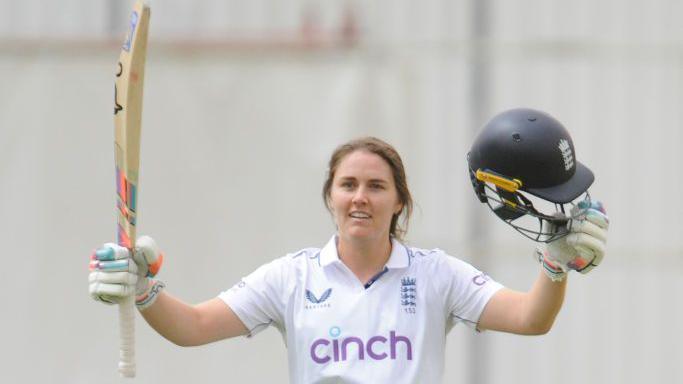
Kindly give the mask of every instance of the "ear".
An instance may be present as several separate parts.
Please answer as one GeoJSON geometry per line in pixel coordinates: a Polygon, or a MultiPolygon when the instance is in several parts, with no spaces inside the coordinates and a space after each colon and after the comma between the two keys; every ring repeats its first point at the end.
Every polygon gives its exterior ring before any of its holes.
{"type": "Polygon", "coordinates": [[[403,204],[399,202],[397,205],[396,209],[394,211],[394,215],[399,215],[403,209],[403,204]]]}

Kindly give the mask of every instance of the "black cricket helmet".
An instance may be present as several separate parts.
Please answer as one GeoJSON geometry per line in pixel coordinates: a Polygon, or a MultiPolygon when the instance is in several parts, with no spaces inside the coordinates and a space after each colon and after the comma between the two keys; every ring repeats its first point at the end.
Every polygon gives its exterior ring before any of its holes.
{"type": "Polygon", "coordinates": [[[468,154],[468,161],[470,177],[475,193],[481,202],[487,204],[496,215],[526,237],[539,242],[549,242],[568,234],[572,218],[567,216],[566,206],[584,194],[584,199],[591,199],[587,191],[594,180],[592,171],[576,160],[573,141],[565,127],[549,114],[531,109],[520,108],[502,112],[487,123],[476,138],[468,154]],[[531,200],[539,200],[554,208],[553,212],[542,213],[531,200]]]}

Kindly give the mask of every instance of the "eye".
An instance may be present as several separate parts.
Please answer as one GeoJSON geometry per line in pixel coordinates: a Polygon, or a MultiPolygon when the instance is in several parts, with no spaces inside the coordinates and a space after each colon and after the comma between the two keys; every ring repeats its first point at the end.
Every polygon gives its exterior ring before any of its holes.
{"type": "Polygon", "coordinates": [[[344,189],[350,189],[354,187],[354,183],[351,181],[343,181],[340,183],[340,187],[344,189]]]}
{"type": "Polygon", "coordinates": [[[373,189],[385,189],[384,185],[380,183],[371,183],[370,186],[373,189]]]}

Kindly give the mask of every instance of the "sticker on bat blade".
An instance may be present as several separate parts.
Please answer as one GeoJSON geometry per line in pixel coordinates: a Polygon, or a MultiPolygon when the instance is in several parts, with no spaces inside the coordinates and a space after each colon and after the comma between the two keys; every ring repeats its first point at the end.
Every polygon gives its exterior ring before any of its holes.
{"type": "Polygon", "coordinates": [[[130,25],[130,29],[128,34],[122,47],[123,51],[130,52],[133,37],[139,20],[138,13],[134,11],[131,15],[130,25]]]}
{"type": "MultiPolygon", "coordinates": [[[[115,103],[114,111],[114,115],[116,115],[119,111],[123,110],[123,106],[122,105],[118,103],[118,94],[116,82],[115,81],[114,88],[114,105],[115,103]]],[[[116,78],[118,78],[122,75],[123,71],[123,67],[121,63],[122,62],[118,62],[118,70],[116,74],[116,78]]]]}
{"type": "Polygon", "coordinates": [[[130,238],[124,229],[119,225],[117,229],[117,243],[120,245],[130,249],[132,248],[132,246],[130,238]]]}
{"type": "Polygon", "coordinates": [[[121,200],[126,206],[130,211],[135,212],[136,208],[136,203],[137,195],[136,186],[128,181],[125,176],[121,171],[117,169],[117,192],[121,200]]]}
{"type": "Polygon", "coordinates": [[[117,207],[122,215],[126,220],[126,221],[132,225],[136,225],[136,219],[135,215],[137,196],[137,190],[136,186],[128,181],[124,173],[117,166],[116,173],[116,178],[117,194],[119,198],[117,202],[117,207]]]}
{"type": "Polygon", "coordinates": [[[136,218],[135,213],[130,211],[125,205],[118,201],[117,202],[117,207],[120,213],[130,225],[135,226],[136,224],[136,218]]]}

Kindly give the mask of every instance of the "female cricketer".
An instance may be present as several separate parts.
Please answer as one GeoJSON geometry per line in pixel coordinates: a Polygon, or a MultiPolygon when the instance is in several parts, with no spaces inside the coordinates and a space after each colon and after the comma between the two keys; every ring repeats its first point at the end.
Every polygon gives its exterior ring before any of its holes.
{"type": "Polygon", "coordinates": [[[497,116],[484,129],[475,142],[468,158],[475,192],[502,219],[539,243],[533,256],[541,263],[540,273],[527,293],[508,289],[470,265],[437,249],[422,249],[404,245],[403,238],[413,204],[401,158],[391,145],[372,137],[356,139],[338,147],[331,156],[322,199],[335,220],[337,231],[322,248],[305,248],[265,264],[216,297],[196,305],[188,305],[167,292],[162,282],[151,277],[159,269],[160,251],[151,237],[139,237],[132,259],[127,249],[108,242],[90,258],[90,294],[97,300],[113,304],[134,290],[139,310],[149,325],[165,338],[180,346],[195,346],[243,335],[252,336],[272,324],[282,334],[287,346],[290,383],[434,383],[442,381],[446,335],[459,322],[477,330],[491,330],[535,336],[549,331],[562,305],[569,270],[587,272],[601,262],[609,223],[602,206],[586,197],[565,213],[563,205],[582,195],[593,181],[592,173],[574,159],[572,139],[558,122],[545,113],[531,110],[511,110],[497,116]],[[535,210],[528,194],[557,203],[563,209],[548,215],[535,210]],[[539,219],[543,226],[539,231],[521,229],[513,222],[524,214],[539,219]],[[129,260],[121,268],[111,268],[112,260],[129,260]],[[523,164],[532,157],[531,166],[523,164]],[[560,176],[547,172],[563,172],[560,176]]]}

